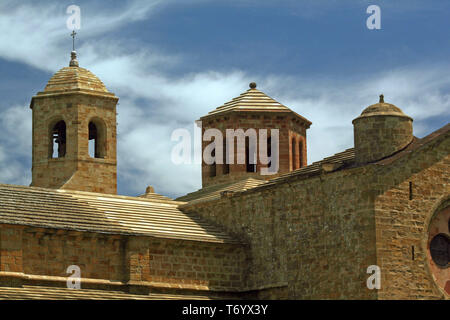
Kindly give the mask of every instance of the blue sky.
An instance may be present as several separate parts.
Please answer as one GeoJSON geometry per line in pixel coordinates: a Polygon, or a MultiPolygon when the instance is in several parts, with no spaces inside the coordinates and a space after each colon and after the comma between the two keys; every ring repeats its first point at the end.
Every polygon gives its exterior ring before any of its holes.
{"type": "Polygon", "coordinates": [[[119,194],[135,195],[143,193],[147,185],[153,185],[157,192],[174,197],[199,188],[201,184],[200,165],[173,165],[170,160],[171,149],[175,144],[170,138],[172,131],[178,128],[192,129],[194,120],[246,90],[250,81],[258,82],[258,88],[313,122],[308,134],[308,163],[353,146],[353,130],[351,122],[366,106],[376,102],[379,94],[384,93],[386,101],[395,104],[414,119],[414,134],[420,138],[448,123],[450,111],[450,36],[450,1],[349,1],[267,1],[239,0],[145,1],[20,1],[2,0],[0,4],[0,99],[0,182],[27,185],[31,182],[31,111],[28,107],[31,97],[43,88],[53,73],[67,65],[72,43],[66,25],[66,8],[73,3],[81,7],[81,28],[78,32],[77,49],[81,66],[93,71],[120,99],[118,123],[119,194]],[[381,8],[381,30],[370,30],[366,28],[367,7],[373,3],[381,8]]]}

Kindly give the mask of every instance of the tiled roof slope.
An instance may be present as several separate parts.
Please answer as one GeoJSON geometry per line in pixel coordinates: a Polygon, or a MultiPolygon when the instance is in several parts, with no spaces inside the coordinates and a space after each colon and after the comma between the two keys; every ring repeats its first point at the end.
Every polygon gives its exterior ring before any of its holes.
{"type": "Polygon", "coordinates": [[[234,243],[239,242],[219,229],[204,222],[200,217],[182,212],[177,208],[180,203],[172,200],[162,199],[149,199],[63,190],[58,190],[0,184],[0,223],[25,225],[38,227],[85,231],[101,233],[138,235],[164,238],[190,240],[221,243],[234,243]]]}
{"type": "Polygon", "coordinates": [[[294,112],[292,110],[278,102],[259,90],[255,88],[251,88],[246,91],[239,96],[210,112],[205,116],[201,118],[203,118],[218,114],[227,113],[233,111],[250,111],[283,112],[290,112],[295,114],[299,117],[305,121],[310,125],[311,123],[310,121],[294,112]]]}
{"type": "Polygon", "coordinates": [[[336,154],[332,156],[325,158],[322,160],[315,162],[310,165],[301,168],[285,174],[281,175],[280,176],[270,180],[268,182],[266,185],[271,185],[290,177],[297,176],[306,176],[312,174],[319,173],[322,169],[322,165],[326,163],[327,164],[338,164],[336,165],[343,164],[341,165],[352,163],[355,157],[355,152],[353,147],[342,152],[336,154]]]}
{"type": "Polygon", "coordinates": [[[175,201],[170,198],[153,192],[151,193],[147,193],[143,195],[139,196],[139,198],[143,198],[149,200],[160,202],[168,202],[172,203],[175,201]]]}
{"type": "Polygon", "coordinates": [[[23,287],[0,287],[0,300],[207,300],[214,299],[214,297],[195,295],[180,295],[155,293],[151,293],[148,295],[131,294],[119,291],[113,291],[86,289],[71,289],[59,287],[29,286],[24,285],[23,287]]]}
{"type": "Polygon", "coordinates": [[[263,184],[267,182],[259,179],[247,178],[240,181],[216,185],[200,189],[199,190],[178,198],[175,200],[185,202],[194,203],[216,199],[220,198],[221,192],[226,191],[232,191],[234,192],[247,190],[263,184]]]}

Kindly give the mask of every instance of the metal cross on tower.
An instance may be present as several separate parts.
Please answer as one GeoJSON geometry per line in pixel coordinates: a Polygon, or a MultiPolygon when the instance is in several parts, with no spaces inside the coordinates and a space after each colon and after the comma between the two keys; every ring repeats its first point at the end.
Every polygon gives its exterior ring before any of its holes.
{"type": "Polygon", "coordinates": [[[75,51],[75,37],[77,33],[76,33],[74,29],[72,33],[71,34],[71,35],[73,39],[73,51],[75,51]]]}

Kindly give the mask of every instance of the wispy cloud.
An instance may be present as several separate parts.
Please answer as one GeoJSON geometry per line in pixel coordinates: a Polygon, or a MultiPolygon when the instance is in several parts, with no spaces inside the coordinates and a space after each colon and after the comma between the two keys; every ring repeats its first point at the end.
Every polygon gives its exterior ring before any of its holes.
{"type": "MultiPolygon", "coordinates": [[[[40,2],[25,2],[17,3],[17,1],[5,0],[0,4],[0,29],[8,32],[0,32],[0,56],[3,58],[24,63],[45,71],[54,71],[62,65],[67,63],[69,47],[70,49],[69,32],[66,26],[66,21],[69,16],[66,12],[67,6],[62,3],[40,2]]],[[[121,5],[111,7],[103,5],[99,7],[91,3],[81,6],[82,12],[82,37],[88,41],[99,36],[118,29],[123,26],[143,19],[149,15],[153,9],[162,2],[158,0],[136,1],[128,1],[121,5]]]]}
{"type": "Polygon", "coordinates": [[[31,181],[31,147],[32,137],[31,133],[32,129],[31,114],[28,106],[14,106],[6,109],[0,109],[0,183],[7,183],[25,185],[29,185],[31,181]]]}

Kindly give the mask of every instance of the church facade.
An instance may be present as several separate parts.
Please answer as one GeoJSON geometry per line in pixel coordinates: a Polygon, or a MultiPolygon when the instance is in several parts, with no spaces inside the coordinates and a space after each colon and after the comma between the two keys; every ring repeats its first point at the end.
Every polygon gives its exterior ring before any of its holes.
{"type": "MultiPolygon", "coordinates": [[[[259,161],[251,162],[247,139],[243,163],[202,163],[202,188],[177,199],[171,199],[155,193],[151,186],[141,197],[117,196],[116,106],[119,99],[93,74],[80,66],[73,51],[70,65],[58,71],[50,80],[44,90],[33,97],[30,106],[33,116],[32,182],[30,186],[0,185],[0,299],[450,299],[450,124],[420,139],[413,136],[413,119],[380,96],[379,102],[366,108],[353,121],[355,147],[308,165],[306,138],[311,122],[265,94],[252,83],[247,91],[201,118],[203,132],[211,127],[225,134],[227,129],[278,129],[277,174],[262,175],[260,170],[271,165],[259,161]]],[[[223,145],[223,154],[227,155],[228,145],[223,145]]]]}

